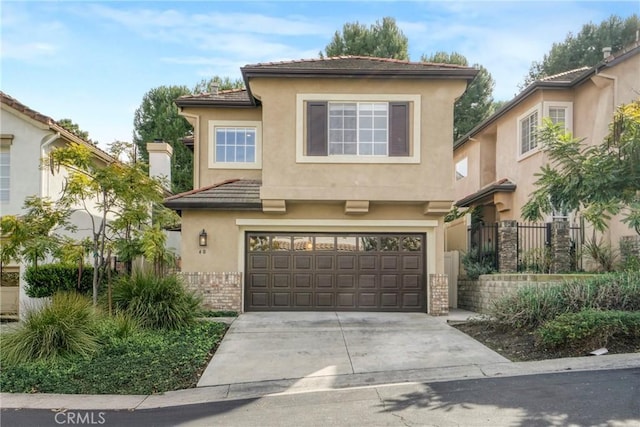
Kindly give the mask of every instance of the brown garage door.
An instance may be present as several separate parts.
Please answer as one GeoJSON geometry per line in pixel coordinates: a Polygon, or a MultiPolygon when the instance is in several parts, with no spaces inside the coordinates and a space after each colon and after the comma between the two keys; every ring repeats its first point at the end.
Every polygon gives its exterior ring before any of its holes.
{"type": "Polygon", "coordinates": [[[245,311],[333,310],[356,311],[397,311],[426,312],[425,269],[425,234],[329,234],[307,233],[257,233],[249,232],[246,236],[246,268],[245,311]]]}

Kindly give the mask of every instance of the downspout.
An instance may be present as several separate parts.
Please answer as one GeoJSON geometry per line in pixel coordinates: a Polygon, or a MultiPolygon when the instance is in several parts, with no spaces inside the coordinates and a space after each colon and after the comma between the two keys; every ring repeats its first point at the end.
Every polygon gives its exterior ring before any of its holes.
{"type": "MultiPolygon", "coordinates": [[[[60,132],[56,132],[44,140],[41,145],[41,154],[40,158],[44,159],[46,155],[46,151],[49,145],[50,145],[61,137],[60,132]]],[[[40,191],[40,197],[45,197],[45,189],[47,197],[49,194],[49,190],[48,186],[49,182],[47,173],[44,169],[41,176],[40,191]]]]}

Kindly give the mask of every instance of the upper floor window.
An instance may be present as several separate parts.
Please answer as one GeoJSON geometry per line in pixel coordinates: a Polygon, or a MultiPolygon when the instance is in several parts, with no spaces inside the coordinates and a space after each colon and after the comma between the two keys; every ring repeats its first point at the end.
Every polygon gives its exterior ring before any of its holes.
{"type": "Polygon", "coordinates": [[[210,141],[209,148],[209,168],[215,168],[248,169],[260,167],[261,149],[260,139],[261,127],[259,122],[245,121],[209,121],[209,128],[210,141]]]}
{"type": "Polygon", "coordinates": [[[520,128],[520,154],[522,155],[531,151],[537,147],[537,137],[536,135],[538,126],[538,110],[532,112],[520,120],[519,124],[520,128]]]}
{"type": "Polygon", "coordinates": [[[256,128],[223,127],[216,128],[215,143],[215,161],[218,163],[251,163],[255,162],[256,136],[256,128]]]}
{"type": "Polygon", "coordinates": [[[566,131],[573,132],[572,127],[572,102],[548,101],[543,103],[543,112],[544,116],[549,118],[554,124],[562,124],[566,131]]]}
{"type": "Polygon", "coordinates": [[[388,155],[388,109],[388,103],[329,103],[329,124],[328,155],[388,155]]]}
{"type": "Polygon", "coordinates": [[[455,168],[455,174],[456,180],[460,180],[468,176],[468,160],[467,156],[456,163],[455,168]]]}
{"type": "Polygon", "coordinates": [[[300,162],[323,163],[420,163],[420,114],[419,95],[349,95],[346,100],[344,95],[322,94],[324,95],[298,94],[297,147],[296,161],[300,162]]]}

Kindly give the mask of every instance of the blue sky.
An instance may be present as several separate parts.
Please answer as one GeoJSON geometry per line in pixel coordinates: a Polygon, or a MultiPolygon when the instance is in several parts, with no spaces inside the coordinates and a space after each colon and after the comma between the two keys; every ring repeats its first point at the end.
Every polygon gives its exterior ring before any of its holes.
{"type": "Polygon", "coordinates": [[[194,1],[123,1],[81,2],[13,1],[1,0],[0,88],[5,92],[32,108],[55,119],[70,118],[103,146],[115,140],[131,141],[134,112],[148,90],[161,85],[184,85],[192,87],[202,79],[215,75],[240,78],[240,66],[253,63],[316,57],[344,23],[357,21],[368,26],[386,16],[394,17],[409,41],[410,58],[414,60],[437,51],[456,51],[466,56],[470,62],[484,65],[496,81],[495,100],[508,100],[515,95],[532,61],[541,59],[554,42],[563,41],[568,32],[577,33],[586,22],[599,23],[614,13],[624,18],[640,11],[639,1],[465,1],[194,1]]]}

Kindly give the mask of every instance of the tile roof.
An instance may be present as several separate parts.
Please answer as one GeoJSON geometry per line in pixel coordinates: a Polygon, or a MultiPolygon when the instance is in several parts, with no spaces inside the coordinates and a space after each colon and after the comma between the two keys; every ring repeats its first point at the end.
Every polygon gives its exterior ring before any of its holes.
{"type": "Polygon", "coordinates": [[[289,70],[293,69],[310,71],[317,70],[349,71],[352,70],[386,70],[391,71],[420,70],[468,70],[472,68],[455,64],[449,64],[425,62],[415,62],[386,58],[347,55],[343,56],[296,60],[250,64],[242,67],[243,70],[252,69],[262,69],[289,70]]]}
{"type": "Polygon", "coordinates": [[[93,152],[107,162],[117,161],[117,160],[94,144],[81,138],[60,125],[52,118],[37,111],[30,108],[16,99],[5,93],[0,90],[0,103],[6,105],[16,111],[30,118],[47,126],[55,132],[58,132],[68,140],[87,146],[93,152]]]}
{"type": "Polygon", "coordinates": [[[184,95],[179,97],[176,101],[177,105],[197,104],[203,102],[228,105],[229,104],[242,104],[253,105],[247,90],[243,88],[241,89],[223,90],[216,92],[209,92],[191,95],[184,95]]]}
{"type": "Polygon", "coordinates": [[[164,205],[175,210],[179,210],[187,208],[192,209],[241,210],[262,210],[262,203],[260,197],[260,191],[261,181],[257,180],[237,179],[232,179],[223,182],[182,193],[169,197],[164,200],[164,205]]]}
{"type": "Polygon", "coordinates": [[[474,203],[490,195],[501,192],[514,192],[516,188],[516,184],[507,178],[503,178],[492,183],[454,203],[455,206],[460,207],[469,207],[474,203]]]}

